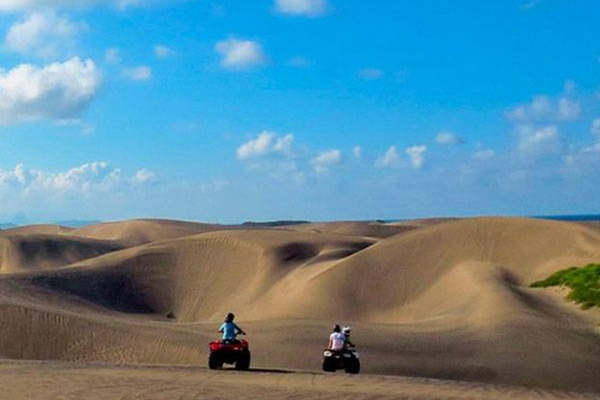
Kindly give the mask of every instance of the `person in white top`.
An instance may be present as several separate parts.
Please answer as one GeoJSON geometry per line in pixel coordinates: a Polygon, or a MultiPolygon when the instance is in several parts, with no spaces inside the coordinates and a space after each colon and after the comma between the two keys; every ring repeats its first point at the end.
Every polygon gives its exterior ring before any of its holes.
{"type": "Polygon", "coordinates": [[[333,331],[330,336],[329,339],[328,349],[333,350],[344,350],[345,336],[341,331],[341,330],[340,326],[336,324],[334,327],[333,331]]]}

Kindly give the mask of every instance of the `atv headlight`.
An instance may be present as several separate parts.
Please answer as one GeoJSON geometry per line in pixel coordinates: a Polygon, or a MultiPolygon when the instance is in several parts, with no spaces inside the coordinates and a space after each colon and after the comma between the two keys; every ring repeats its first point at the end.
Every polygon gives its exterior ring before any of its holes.
{"type": "Polygon", "coordinates": [[[332,352],[327,350],[325,351],[323,352],[325,353],[323,353],[325,357],[330,357],[332,356],[332,352]]]}

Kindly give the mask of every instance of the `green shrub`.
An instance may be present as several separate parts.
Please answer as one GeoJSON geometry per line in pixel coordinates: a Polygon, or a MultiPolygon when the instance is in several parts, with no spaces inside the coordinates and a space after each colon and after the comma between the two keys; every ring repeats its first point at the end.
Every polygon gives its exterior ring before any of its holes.
{"type": "Polygon", "coordinates": [[[594,306],[600,307],[600,264],[590,264],[584,267],[571,267],[567,269],[556,272],[545,280],[535,282],[529,286],[535,288],[557,286],[567,287],[571,289],[570,293],[566,297],[566,299],[581,305],[582,309],[588,309],[594,306]]]}

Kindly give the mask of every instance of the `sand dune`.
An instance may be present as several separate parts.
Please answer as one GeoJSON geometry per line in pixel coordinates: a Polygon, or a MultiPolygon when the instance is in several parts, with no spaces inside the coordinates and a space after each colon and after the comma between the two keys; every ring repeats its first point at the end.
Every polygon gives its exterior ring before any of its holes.
{"type": "Polygon", "coordinates": [[[128,246],[135,246],[157,241],[183,237],[211,231],[230,229],[235,228],[230,226],[214,224],[206,224],[194,222],[148,219],[138,219],[140,220],[122,221],[96,224],[73,230],[69,233],[72,235],[96,239],[118,241],[128,246]]]}
{"type": "Polygon", "coordinates": [[[361,236],[373,238],[385,238],[406,232],[416,228],[417,226],[390,224],[379,222],[349,221],[347,222],[338,222],[312,223],[297,225],[287,227],[288,229],[306,232],[325,233],[352,236],[361,236]]]}
{"type": "Polygon", "coordinates": [[[600,392],[600,335],[592,321],[554,295],[528,288],[526,284],[565,267],[600,261],[600,233],[583,225],[552,221],[509,218],[476,218],[426,224],[386,237],[369,223],[323,225],[320,229],[276,230],[222,230],[207,232],[203,225],[160,221],[136,221],[82,228],[64,237],[79,241],[75,235],[114,240],[131,248],[83,256],[67,267],[45,270],[42,252],[31,268],[9,268],[0,279],[0,356],[18,359],[72,360],[196,365],[204,363],[207,343],[225,312],[233,309],[246,330],[251,333],[254,365],[266,368],[318,369],[320,352],[333,320],[355,325],[355,341],[361,345],[364,372],[521,385],[555,389],[600,392]]]}
{"type": "Polygon", "coordinates": [[[103,254],[122,249],[118,243],[73,237],[66,237],[61,235],[37,234],[5,234],[0,236],[0,273],[4,274],[30,270],[44,270],[68,265],[78,261],[93,258],[103,254]]]}
{"type": "Polygon", "coordinates": [[[38,234],[59,235],[69,233],[74,229],[58,225],[44,224],[39,224],[35,225],[22,226],[8,229],[0,230],[0,236],[7,235],[21,235],[38,234]]]}

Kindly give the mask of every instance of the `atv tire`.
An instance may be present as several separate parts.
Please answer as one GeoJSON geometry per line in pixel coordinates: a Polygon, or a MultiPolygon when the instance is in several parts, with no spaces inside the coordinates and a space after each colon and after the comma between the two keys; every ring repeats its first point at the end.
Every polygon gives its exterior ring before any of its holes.
{"type": "Polygon", "coordinates": [[[332,358],[334,357],[326,357],[323,359],[322,370],[325,372],[335,372],[336,370],[335,359],[332,358]]]}
{"type": "Polygon", "coordinates": [[[223,362],[218,354],[214,352],[210,352],[208,362],[209,369],[218,369],[222,368],[223,364],[223,362]]]}
{"type": "Polygon", "coordinates": [[[352,359],[347,360],[345,370],[346,373],[353,374],[358,374],[360,371],[360,363],[359,359],[355,358],[350,358],[352,359]]]}
{"type": "Polygon", "coordinates": [[[246,371],[249,370],[250,366],[251,356],[249,351],[246,351],[241,354],[235,364],[235,368],[238,370],[242,370],[246,371]]]}

